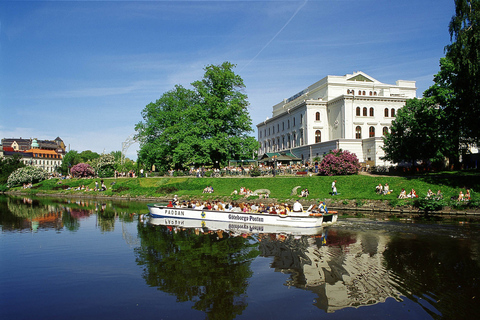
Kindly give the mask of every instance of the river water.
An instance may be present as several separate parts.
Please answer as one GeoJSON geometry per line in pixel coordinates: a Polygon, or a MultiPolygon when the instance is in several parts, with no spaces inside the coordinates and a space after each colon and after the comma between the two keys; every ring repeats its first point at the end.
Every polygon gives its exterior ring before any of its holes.
{"type": "Polygon", "coordinates": [[[288,319],[478,319],[480,312],[480,227],[473,224],[422,224],[340,218],[337,224],[311,231],[268,229],[255,226],[199,224],[169,219],[150,221],[142,216],[148,212],[145,202],[12,197],[0,196],[0,318],[6,319],[288,319]]]}

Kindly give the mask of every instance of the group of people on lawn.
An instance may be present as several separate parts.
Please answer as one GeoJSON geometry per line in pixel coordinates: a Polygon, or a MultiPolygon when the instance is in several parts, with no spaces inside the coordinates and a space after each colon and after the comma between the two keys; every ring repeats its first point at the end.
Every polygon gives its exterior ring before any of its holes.
{"type": "MultiPolygon", "coordinates": [[[[397,199],[418,198],[417,192],[412,188],[408,195],[406,191],[403,187],[397,199]]],[[[386,182],[385,185],[379,184],[376,187],[376,193],[384,195],[390,194],[394,191],[390,189],[388,184],[386,182]]],[[[452,197],[452,200],[465,201],[469,201],[471,198],[470,191],[471,190],[467,189],[465,194],[461,190],[458,197],[452,197]]],[[[433,198],[437,200],[444,198],[440,190],[438,190],[436,194],[430,188],[427,193],[426,198],[433,198]]]]}

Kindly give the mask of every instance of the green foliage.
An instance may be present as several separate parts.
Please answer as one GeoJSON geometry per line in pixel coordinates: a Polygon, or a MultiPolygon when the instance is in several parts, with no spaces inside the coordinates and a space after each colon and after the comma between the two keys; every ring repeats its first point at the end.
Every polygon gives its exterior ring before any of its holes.
{"type": "Polygon", "coordinates": [[[140,143],[139,160],[150,168],[153,164],[158,170],[179,169],[191,164],[220,166],[226,164],[229,159],[250,159],[254,151],[258,149],[258,142],[252,137],[246,134],[253,132],[251,120],[247,108],[248,104],[247,97],[242,91],[244,87],[243,80],[233,72],[234,65],[226,62],[219,66],[211,65],[206,67],[203,79],[192,83],[194,90],[190,90],[178,85],[172,90],[163,94],[155,103],[148,104],[142,112],[143,122],[138,123],[135,128],[140,143]]]}
{"type": "Polygon", "coordinates": [[[43,180],[48,178],[48,173],[44,169],[37,167],[32,166],[23,167],[18,169],[11,173],[7,181],[8,186],[11,187],[24,184],[22,183],[36,183],[43,180]]]}
{"type": "Polygon", "coordinates": [[[356,206],[358,207],[362,207],[364,205],[364,201],[360,199],[356,199],[356,206]]]}
{"type": "Polygon", "coordinates": [[[82,162],[82,159],[80,155],[77,151],[73,150],[71,150],[66,153],[62,160],[62,164],[59,169],[60,171],[63,175],[67,175],[70,173],[70,169],[75,165],[82,162]]]}
{"type": "Polygon", "coordinates": [[[4,184],[0,184],[0,192],[5,192],[9,190],[7,189],[9,189],[7,184],[6,183],[4,184]]]}
{"type": "Polygon", "coordinates": [[[395,119],[392,121],[391,132],[383,137],[385,155],[382,159],[388,160],[397,163],[404,161],[414,164],[418,161],[425,163],[432,161],[438,161],[444,159],[445,136],[440,125],[445,116],[444,111],[431,103],[431,100],[425,99],[415,99],[408,100],[403,108],[399,109],[395,119]]]}
{"type": "Polygon", "coordinates": [[[480,138],[480,127],[477,120],[480,119],[480,0],[455,0],[455,14],[452,18],[449,27],[450,36],[454,41],[446,47],[446,55],[452,62],[455,67],[454,71],[451,75],[451,86],[455,94],[453,99],[453,103],[449,104],[447,110],[450,116],[457,126],[457,130],[462,138],[460,145],[467,143],[478,143],[480,138]]]}
{"type": "Polygon", "coordinates": [[[254,167],[251,171],[250,169],[250,176],[252,177],[256,177],[261,176],[261,172],[258,167],[254,167]]]}
{"type": "Polygon", "coordinates": [[[113,177],[114,176],[115,166],[115,159],[113,155],[111,154],[102,154],[99,158],[95,159],[90,162],[92,166],[96,171],[98,176],[101,178],[109,177],[113,177]]]}
{"type": "Polygon", "coordinates": [[[19,168],[25,167],[25,165],[21,160],[21,156],[19,155],[14,155],[13,157],[1,158],[0,159],[0,185],[8,183],[7,182],[8,178],[12,172],[13,172],[19,168]]]}
{"type": "Polygon", "coordinates": [[[86,162],[94,160],[94,159],[98,159],[100,156],[99,154],[90,150],[86,150],[79,153],[79,155],[83,162],[87,163],[86,162]]]}
{"type": "Polygon", "coordinates": [[[443,199],[437,199],[434,197],[428,197],[424,198],[419,198],[414,200],[414,206],[423,211],[426,213],[433,211],[438,211],[443,209],[446,205],[446,201],[443,199]]]}

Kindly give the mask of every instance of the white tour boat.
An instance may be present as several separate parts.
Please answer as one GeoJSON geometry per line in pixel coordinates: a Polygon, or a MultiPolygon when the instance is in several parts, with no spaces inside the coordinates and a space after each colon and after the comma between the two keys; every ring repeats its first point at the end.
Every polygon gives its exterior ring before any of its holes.
{"type": "Polygon", "coordinates": [[[219,221],[241,223],[263,225],[285,226],[290,227],[313,228],[322,227],[325,215],[330,223],[336,222],[337,218],[337,212],[330,212],[329,214],[315,213],[311,212],[309,207],[308,211],[296,212],[290,212],[287,214],[274,214],[250,213],[226,211],[211,210],[180,207],[170,207],[160,204],[148,204],[149,212],[151,217],[156,218],[194,219],[209,221],[219,221]]]}

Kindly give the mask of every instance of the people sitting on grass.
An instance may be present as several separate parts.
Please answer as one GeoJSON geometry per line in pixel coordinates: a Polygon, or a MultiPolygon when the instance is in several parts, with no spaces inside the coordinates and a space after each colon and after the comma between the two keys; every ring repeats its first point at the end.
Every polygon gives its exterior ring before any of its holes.
{"type": "Polygon", "coordinates": [[[402,188],[400,194],[399,193],[398,199],[403,199],[407,198],[406,192],[404,188],[402,188]]]}
{"type": "Polygon", "coordinates": [[[433,196],[434,194],[430,188],[427,193],[426,199],[427,198],[429,198],[433,196]]]}
{"type": "Polygon", "coordinates": [[[384,196],[385,195],[389,194],[393,192],[393,190],[390,190],[389,187],[388,183],[385,183],[383,191],[384,196]]]}
{"type": "Polygon", "coordinates": [[[382,194],[383,192],[383,188],[382,184],[379,183],[376,187],[376,193],[378,194],[382,194]]]}
{"type": "Polygon", "coordinates": [[[203,193],[213,193],[214,191],[213,187],[211,186],[206,186],[208,187],[204,188],[203,193]]]}
{"type": "Polygon", "coordinates": [[[302,189],[301,193],[300,193],[299,197],[307,197],[309,196],[309,192],[308,189],[302,189]]]}
{"type": "Polygon", "coordinates": [[[407,198],[418,198],[418,196],[415,190],[412,188],[410,192],[407,196],[407,198]]]}
{"type": "Polygon", "coordinates": [[[459,192],[458,201],[464,201],[464,195],[462,191],[459,192]]]}
{"type": "Polygon", "coordinates": [[[464,200],[467,201],[471,200],[470,190],[468,189],[467,189],[465,194],[464,196],[464,200]]]}

